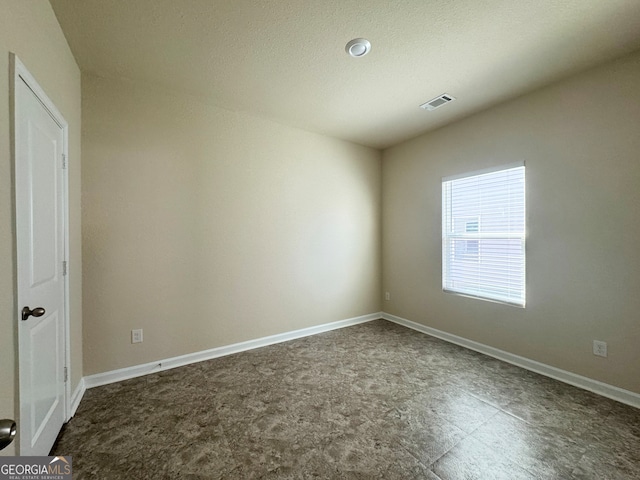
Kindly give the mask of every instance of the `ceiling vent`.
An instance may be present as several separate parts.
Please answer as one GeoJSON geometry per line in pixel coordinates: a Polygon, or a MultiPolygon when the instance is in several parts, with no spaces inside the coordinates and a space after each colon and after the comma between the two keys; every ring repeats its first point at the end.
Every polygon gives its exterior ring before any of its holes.
{"type": "Polygon", "coordinates": [[[456,99],[454,97],[445,93],[419,106],[426,110],[431,111],[436,109],[456,99]]]}

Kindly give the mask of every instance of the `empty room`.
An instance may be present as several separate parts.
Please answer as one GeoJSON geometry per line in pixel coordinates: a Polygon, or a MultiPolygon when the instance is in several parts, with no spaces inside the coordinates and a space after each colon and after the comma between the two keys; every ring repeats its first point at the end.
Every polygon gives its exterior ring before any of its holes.
{"type": "Polygon", "coordinates": [[[640,2],[629,0],[456,0],[356,1],[348,0],[0,0],[0,245],[0,478],[10,478],[35,456],[78,479],[302,479],[640,479],[640,2]]]}

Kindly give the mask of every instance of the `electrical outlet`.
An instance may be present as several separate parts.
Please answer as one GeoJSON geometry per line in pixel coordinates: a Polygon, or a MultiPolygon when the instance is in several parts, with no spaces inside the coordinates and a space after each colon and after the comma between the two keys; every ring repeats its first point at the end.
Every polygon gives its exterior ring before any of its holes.
{"type": "Polygon", "coordinates": [[[142,343],[143,341],[143,330],[141,329],[135,329],[131,331],[131,343],[142,343]]]}
{"type": "Polygon", "coordinates": [[[597,356],[606,357],[607,357],[607,343],[603,341],[599,341],[595,340],[593,342],[593,354],[597,356]]]}
{"type": "Polygon", "coordinates": [[[390,300],[390,294],[391,293],[387,292],[385,294],[385,300],[388,301],[390,300]]]}

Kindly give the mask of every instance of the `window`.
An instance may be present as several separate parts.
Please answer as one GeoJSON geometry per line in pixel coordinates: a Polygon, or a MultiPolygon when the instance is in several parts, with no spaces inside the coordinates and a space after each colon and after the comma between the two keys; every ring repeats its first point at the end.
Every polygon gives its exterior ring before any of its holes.
{"type": "Polygon", "coordinates": [[[442,186],[442,243],[443,265],[443,291],[462,294],[516,305],[525,306],[525,166],[520,164],[499,169],[443,178],[442,186]]]}

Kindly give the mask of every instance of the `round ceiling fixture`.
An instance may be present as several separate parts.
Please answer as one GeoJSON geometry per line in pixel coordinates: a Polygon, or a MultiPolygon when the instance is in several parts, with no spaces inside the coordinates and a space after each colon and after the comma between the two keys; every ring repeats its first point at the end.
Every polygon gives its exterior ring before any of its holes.
{"type": "Polygon", "coordinates": [[[367,54],[371,49],[371,43],[367,40],[363,38],[357,38],[348,42],[345,48],[346,52],[353,57],[361,57],[367,54]]]}

